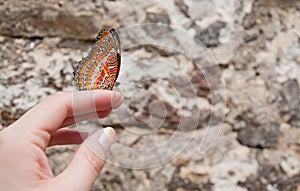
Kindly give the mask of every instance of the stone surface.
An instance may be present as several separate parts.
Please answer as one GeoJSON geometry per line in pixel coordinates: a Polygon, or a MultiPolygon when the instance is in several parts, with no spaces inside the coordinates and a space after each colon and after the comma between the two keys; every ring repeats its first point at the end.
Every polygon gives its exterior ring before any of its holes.
{"type": "Polygon", "coordinates": [[[57,36],[75,38],[91,38],[95,33],[98,29],[96,22],[99,24],[99,19],[96,19],[102,17],[102,13],[92,14],[81,14],[75,10],[69,10],[65,7],[59,3],[52,4],[48,2],[44,3],[40,2],[36,3],[11,1],[5,1],[1,7],[0,14],[1,12],[0,19],[0,27],[2,35],[13,36],[39,37],[50,36],[57,36]]]}
{"type": "Polygon", "coordinates": [[[243,144],[253,147],[258,147],[267,148],[274,147],[277,145],[277,141],[279,136],[279,128],[278,124],[269,123],[262,126],[257,127],[250,125],[248,125],[239,132],[238,136],[238,140],[243,144]]]}
{"type": "Polygon", "coordinates": [[[283,84],[283,88],[281,92],[281,96],[280,105],[281,105],[280,109],[281,115],[282,115],[286,116],[286,120],[292,125],[296,127],[300,127],[300,114],[299,110],[300,100],[299,101],[300,93],[299,85],[297,81],[298,80],[288,80],[283,84]]]}
{"type": "MultiPolygon", "coordinates": [[[[65,1],[49,0],[45,1],[0,1],[0,73],[0,123],[0,130],[7,127],[32,107],[50,95],[58,91],[72,91],[72,73],[79,60],[85,55],[94,41],[97,32],[104,27],[115,27],[120,35],[122,47],[122,66],[118,81],[120,85],[115,89],[124,95],[124,105],[105,119],[80,123],[76,127],[82,130],[93,131],[102,126],[113,126],[117,133],[117,141],[113,146],[101,175],[97,179],[92,190],[191,190],[224,191],[267,190],[299,190],[300,158],[300,112],[299,108],[300,60],[300,32],[300,2],[296,0],[283,1],[279,0],[235,0],[213,1],[207,0],[141,1],[135,0],[101,1],[65,1]],[[144,25],[141,23],[157,23],[144,25]]],[[[55,174],[60,173],[67,165],[77,147],[73,146],[51,147],[46,152],[51,166],[55,174]]]]}
{"type": "Polygon", "coordinates": [[[196,38],[208,48],[217,46],[219,44],[219,40],[218,39],[220,34],[220,30],[226,26],[226,23],[219,21],[217,21],[209,26],[209,27],[204,30],[200,31],[195,37],[196,38]]]}

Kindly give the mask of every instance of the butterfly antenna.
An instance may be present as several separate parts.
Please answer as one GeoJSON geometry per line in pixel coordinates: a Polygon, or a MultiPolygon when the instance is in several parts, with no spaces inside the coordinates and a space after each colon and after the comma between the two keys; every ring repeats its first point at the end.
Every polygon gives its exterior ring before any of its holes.
{"type": "Polygon", "coordinates": [[[130,86],[141,89],[142,89],[144,88],[136,85],[134,85],[130,84],[122,82],[123,83],[119,82],[116,82],[117,87],[118,86],[121,84],[122,84],[130,86]]]}

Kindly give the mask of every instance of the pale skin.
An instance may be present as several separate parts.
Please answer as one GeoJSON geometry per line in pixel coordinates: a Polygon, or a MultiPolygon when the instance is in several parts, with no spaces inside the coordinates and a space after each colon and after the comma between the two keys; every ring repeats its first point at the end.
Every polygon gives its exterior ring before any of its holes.
{"type": "MultiPolygon", "coordinates": [[[[75,129],[71,130],[64,127],[75,123],[74,116],[74,92],[61,92],[47,98],[26,113],[18,120],[0,132],[0,185],[1,191],[30,191],[34,190],[43,191],[57,190],[72,191],[87,191],[91,189],[95,180],[98,176],[105,162],[106,153],[113,142],[115,134],[112,128],[101,129],[90,136],[84,141],[87,134],[81,133],[75,129]],[[55,145],[64,145],[67,144],[81,144],[67,168],[57,176],[54,176],[45,153],[47,147],[55,145]]],[[[76,119],[85,120],[92,119],[96,117],[101,118],[105,117],[114,109],[118,107],[122,104],[123,98],[121,95],[111,91],[101,90],[87,91],[80,92],[80,99],[76,99],[76,119]]]]}

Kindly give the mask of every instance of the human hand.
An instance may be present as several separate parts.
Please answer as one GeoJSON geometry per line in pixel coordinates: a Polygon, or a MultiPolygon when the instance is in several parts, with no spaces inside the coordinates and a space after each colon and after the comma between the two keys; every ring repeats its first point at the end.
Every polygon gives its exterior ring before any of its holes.
{"type": "Polygon", "coordinates": [[[120,106],[123,100],[121,95],[112,91],[100,90],[92,91],[70,92],[61,92],[51,96],[30,110],[14,123],[0,132],[0,185],[1,191],[29,191],[33,190],[44,191],[48,190],[79,191],[87,191],[91,189],[94,181],[99,174],[104,164],[106,153],[113,141],[115,133],[112,128],[107,128],[101,129],[90,136],[83,142],[82,133],[78,131],[64,128],[64,127],[75,123],[75,119],[86,120],[98,117],[106,117],[111,111],[111,110],[120,106]],[[73,158],[69,165],[63,172],[56,176],[54,176],[48,162],[45,152],[47,146],[67,144],[79,144],[82,143],[73,158]],[[74,109],[79,116],[74,116],[74,109]],[[75,93],[78,99],[74,102],[75,93]],[[98,112],[96,116],[94,109],[98,112]]]}

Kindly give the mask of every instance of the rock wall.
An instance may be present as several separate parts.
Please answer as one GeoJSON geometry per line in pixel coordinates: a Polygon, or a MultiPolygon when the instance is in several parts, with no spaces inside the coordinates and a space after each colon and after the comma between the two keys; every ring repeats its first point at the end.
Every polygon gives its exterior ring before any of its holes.
{"type": "MultiPolygon", "coordinates": [[[[117,131],[117,143],[113,147],[103,173],[97,180],[93,190],[177,190],[280,190],[289,191],[300,190],[300,114],[299,110],[300,58],[300,2],[296,0],[212,0],[139,1],[135,0],[97,1],[64,1],[49,0],[45,1],[0,1],[0,72],[0,96],[1,128],[5,128],[45,97],[58,91],[72,91],[72,74],[75,67],[93,43],[97,33],[103,27],[114,27],[119,31],[122,45],[122,68],[119,79],[121,85],[115,90],[124,93],[126,103],[105,120],[84,123],[76,127],[91,131],[101,126],[113,126],[117,131]],[[133,149],[139,149],[145,152],[137,152],[133,149]],[[151,152],[146,150],[153,147],[151,152]]],[[[47,152],[53,170],[56,174],[64,169],[74,150],[75,146],[51,147],[47,152]]]]}

